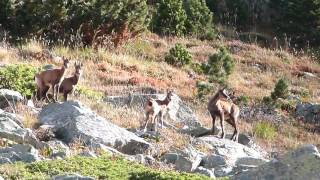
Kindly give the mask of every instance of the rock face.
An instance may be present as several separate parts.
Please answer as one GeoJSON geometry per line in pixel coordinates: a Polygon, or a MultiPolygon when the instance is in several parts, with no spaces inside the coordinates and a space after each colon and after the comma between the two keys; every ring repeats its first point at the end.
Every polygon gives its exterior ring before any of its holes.
{"type": "MultiPolygon", "coordinates": [[[[210,132],[209,131],[209,129],[204,128],[199,121],[190,108],[176,95],[174,95],[168,107],[168,115],[171,120],[175,123],[179,123],[182,124],[182,128],[180,130],[181,132],[196,136],[210,132]]],[[[146,101],[149,97],[154,98],[160,99],[164,99],[166,95],[164,94],[145,94],[143,95],[138,95],[120,96],[116,96],[106,97],[104,100],[105,102],[113,105],[119,107],[127,106],[132,107],[134,107],[143,112],[143,108],[146,101]]]]}
{"type": "Polygon", "coordinates": [[[200,164],[204,155],[195,150],[192,146],[190,146],[185,149],[181,151],[182,150],[177,150],[170,152],[166,154],[161,158],[162,160],[163,161],[167,163],[175,164],[176,171],[177,170],[187,172],[192,172],[197,169],[197,168],[200,164]]]}
{"type": "Polygon", "coordinates": [[[308,123],[320,124],[320,104],[316,104],[306,103],[304,104],[298,104],[296,107],[296,114],[295,114],[297,118],[303,118],[301,119],[308,123]]]}
{"type": "Polygon", "coordinates": [[[283,121],[284,117],[279,114],[275,109],[261,104],[262,105],[248,106],[241,106],[240,109],[240,119],[244,120],[257,119],[261,119],[266,120],[270,122],[277,123],[279,123],[283,121]]]}
{"type": "Polygon", "coordinates": [[[122,152],[126,154],[136,154],[144,152],[152,146],[148,143],[134,134],[124,129],[113,124],[107,120],[97,115],[89,109],[82,106],[79,102],[75,102],[69,101],[61,104],[57,103],[53,103],[48,105],[43,108],[39,115],[39,119],[41,124],[46,125],[52,125],[56,130],[56,137],[63,140],[64,142],[69,143],[75,140],[80,140],[88,145],[92,145],[94,146],[101,143],[102,144],[113,147],[122,152]]]}
{"type": "Polygon", "coordinates": [[[4,108],[8,106],[10,102],[10,105],[15,105],[16,102],[19,102],[23,100],[23,99],[22,95],[18,92],[6,89],[0,89],[0,108],[4,108]]]}
{"type": "Polygon", "coordinates": [[[316,147],[312,145],[305,145],[298,149],[289,153],[278,159],[274,159],[268,163],[262,165],[255,169],[247,171],[233,177],[233,179],[240,180],[248,180],[263,179],[267,180],[280,179],[301,179],[316,180],[320,179],[320,154],[316,147]]]}
{"type": "Polygon", "coordinates": [[[38,140],[30,129],[27,129],[23,128],[21,123],[19,119],[13,114],[4,112],[0,112],[0,136],[1,138],[5,138],[15,142],[23,144],[23,143],[30,144],[35,147],[39,148],[43,147],[43,144],[39,141],[38,140]]]}
{"type": "Polygon", "coordinates": [[[19,161],[20,161],[28,163],[40,160],[41,159],[39,155],[37,150],[31,146],[30,145],[26,145],[16,144],[11,147],[3,148],[0,149],[0,164],[9,163],[13,163],[19,161]]]}
{"type": "Polygon", "coordinates": [[[201,164],[204,167],[208,169],[214,169],[215,176],[220,177],[226,176],[230,176],[236,173],[244,171],[253,168],[257,167],[262,164],[268,162],[264,157],[262,152],[260,152],[254,149],[235,142],[228,139],[221,139],[214,136],[207,136],[205,137],[197,138],[197,143],[206,145],[211,151],[211,153],[203,157],[201,164]]]}

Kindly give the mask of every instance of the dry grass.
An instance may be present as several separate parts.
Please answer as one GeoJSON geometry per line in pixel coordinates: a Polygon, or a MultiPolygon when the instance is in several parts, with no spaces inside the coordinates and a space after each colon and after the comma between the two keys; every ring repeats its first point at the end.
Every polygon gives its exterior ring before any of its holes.
{"type": "MultiPolygon", "coordinates": [[[[278,79],[283,78],[289,79],[291,88],[296,89],[302,88],[307,90],[311,95],[304,101],[320,102],[319,80],[302,78],[297,76],[301,71],[311,72],[320,76],[320,65],[306,56],[296,56],[283,51],[273,51],[253,45],[246,44],[238,41],[201,41],[196,39],[167,37],[161,38],[153,34],[148,34],[130,42],[116,50],[112,50],[85,48],[72,48],[56,46],[51,49],[53,55],[63,56],[84,62],[84,73],[79,85],[83,87],[88,87],[96,92],[106,95],[122,95],[132,92],[141,92],[142,88],[148,87],[160,90],[164,90],[172,87],[181,98],[191,105],[200,121],[207,127],[211,127],[211,119],[206,109],[206,102],[200,102],[195,99],[197,80],[205,79],[204,75],[199,75],[194,79],[189,77],[187,71],[191,68],[175,68],[165,63],[163,58],[170,48],[177,43],[183,44],[189,50],[195,62],[205,62],[209,56],[216,52],[219,46],[227,46],[236,62],[235,70],[226,83],[235,91],[237,96],[243,95],[257,100],[269,95],[278,79]]],[[[101,103],[84,96],[71,97],[71,99],[79,99],[100,115],[125,128],[139,128],[144,117],[139,111],[123,107],[117,108],[101,103]]],[[[286,131],[279,131],[275,139],[267,142],[262,139],[258,139],[259,144],[269,149],[277,148],[288,149],[303,143],[309,143],[320,144],[317,140],[318,134],[312,135],[301,128],[289,124],[285,124],[286,131]]],[[[37,54],[47,48],[43,42],[32,40],[20,48],[0,47],[0,64],[28,62],[33,65],[39,67],[47,63],[52,63],[61,66],[50,60],[42,61],[32,57],[25,59],[19,52],[26,54],[37,54]]],[[[190,140],[188,136],[176,133],[171,130],[162,130],[163,139],[157,144],[163,153],[171,148],[185,146],[190,140]]],[[[246,122],[240,122],[240,132],[252,133],[253,125],[246,122]]],[[[33,127],[35,117],[27,113],[23,112],[27,127],[33,127]]],[[[67,77],[73,73],[73,68],[68,68],[67,77]]]]}

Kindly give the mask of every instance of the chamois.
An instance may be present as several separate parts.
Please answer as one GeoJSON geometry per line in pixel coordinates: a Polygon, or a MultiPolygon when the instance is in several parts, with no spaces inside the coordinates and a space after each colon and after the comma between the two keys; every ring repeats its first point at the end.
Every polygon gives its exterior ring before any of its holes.
{"type": "Polygon", "coordinates": [[[35,75],[35,79],[37,88],[36,94],[37,98],[37,100],[41,100],[45,97],[49,102],[48,91],[52,87],[53,99],[55,102],[57,99],[57,95],[59,92],[59,87],[63,80],[64,79],[65,71],[68,68],[69,64],[69,60],[63,57],[62,59],[63,61],[63,66],[59,69],[51,69],[43,71],[35,75]]]}
{"type": "Polygon", "coordinates": [[[167,91],[166,99],[162,100],[150,98],[147,101],[145,105],[145,111],[146,117],[145,121],[144,130],[145,132],[147,130],[147,126],[149,122],[150,116],[151,114],[151,121],[154,123],[155,129],[154,129],[157,133],[157,124],[158,126],[157,116],[160,116],[161,124],[161,128],[163,128],[163,118],[167,110],[168,105],[170,102],[173,95],[173,91],[167,91]]]}
{"type": "Polygon", "coordinates": [[[220,122],[222,131],[221,138],[225,138],[224,126],[224,122],[225,120],[231,125],[234,127],[234,132],[231,138],[231,140],[237,141],[238,139],[238,134],[237,123],[240,111],[238,106],[231,102],[227,101],[227,100],[231,98],[226,94],[225,89],[221,89],[211,98],[207,106],[208,111],[209,111],[212,118],[212,132],[214,135],[214,130],[215,122],[217,115],[220,119],[220,122]],[[224,117],[227,116],[227,118],[224,117]]]}
{"type": "Polygon", "coordinates": [[[79,80],[82,73],[82,69],[81,69],[83,65],[81,62],[75,62],[74,67],[75,65],[75,72],[73,76],[66,78],[62,81],[61,86],[60,84],[59,92],[63,93],[64,99],[64,101],[67,101],[67,97],[69,93],[73,93],[75,89],[75,87],[78,83],[79,80]]]}

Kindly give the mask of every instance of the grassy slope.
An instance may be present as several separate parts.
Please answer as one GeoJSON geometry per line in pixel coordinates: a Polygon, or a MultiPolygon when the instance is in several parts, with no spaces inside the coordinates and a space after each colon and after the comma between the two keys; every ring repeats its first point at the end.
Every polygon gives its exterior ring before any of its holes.
{"type": "Polygon", "coordinates": [[[108,156],[103,156],[99,158],[75,157],[63,160],[45,161],[28,164],[24,164],[20,163],[12,165],[4,165],[0,166],[0,172],[1,176],[5,179],[28,179],[32,180],[39,179],[47,179],[53,176],[67,174],[77,173],[86,176],[94,177],[96,179],[156,179],[160,180],[164,179],[189,180],[204,180],[210,178],[203,176],[194,174],[180,173],[175,172],[171,171],[166,171],[162,172],[158,170],[154,170],[132,162],[130,162],[121,158],[108,156]]]}
{"type": "MultiPolygon", "coordinates": [[[[80,81],[81,95],[72,99],[79,99],[100,115],[111,119],[115,124],[127,128],[138,128],[143,118],[143,114],[138,111],[125,108],[115,108],[93,100],[104,95],[121,95],[130,92],[139,93],[146,87],[151,87],[162,91],[168,88],[174,88],[179,96],[192,107],[198,117],[206,127],[211,127],[211,119],[206,110],[206,102],[201,102],[195,99],[196,91],[196,81],[205,79],[204,75],[197,75],[194,79],[188,76],[189,67],[175,68],[165,63],[164,58],[165,53],[178,42],[184,45],[193,56],[194,61],[205,62],[211,54],[215,53],[219,46],[227,46],[236,62],[236,68],[226,83],[235,91],[237,96],[247,96],[251,102],[259,101],[265,96],[269,96],[278,78],[285,78],[289,80],[291,89],[297,92],[307,91],[309,95],[301,100],[311,102],[320,102],[319,79],[306,79],[296,76],[302,71],[307,71],[320,75],[320,65],[306,56],[296,56],[284,51],[275,51],[235,41],[220,40],[216,41],[202,41],[195,39],[165,38],[160,38],[152,34],[147,34],[115,50],[110,50],[83,48],[71,49],[67,47],[55,46],[50,51],[56,55],[65,56],[77,60],[83,61],[85,65],[84,74],[80,81]]],[[[256,137],[258,143],[269,151],[280,150],[288,150],[305,143],[314,144],[320,146],[320,139],[318,134],[313,134],[305,130],[305,128],[291,121],[276,127],[276,133],[274,138],[268,139],[256,137]]],[[[40,53],[46,47],[44,42],[31,41],[19,48],[13,47],[0,47],[0,64],[21,63],[28,63],[38,67],[49,63],[59,65],[59,63],[48,59],[32,56],[40,53]]],[[[188,136],[166,129],[160,131],[165,136],[158,142],[154,142],[161,152],[165,152],[174,147],[183,147],[193,139],[188,136]]],[[[240,122],[240,132],[252,134],[259,118],[240,122]]],[[[32,117],[26,116],[26,121],[32,121],[32,117]]],[[[70,68],[67,73],[72,74],[73,68],[70,68]]],[[[202,150],[207,151],[202,147],[198,147],[202,150]]],[[[285,111],[281,113],[288,115],[285,111]]]]}

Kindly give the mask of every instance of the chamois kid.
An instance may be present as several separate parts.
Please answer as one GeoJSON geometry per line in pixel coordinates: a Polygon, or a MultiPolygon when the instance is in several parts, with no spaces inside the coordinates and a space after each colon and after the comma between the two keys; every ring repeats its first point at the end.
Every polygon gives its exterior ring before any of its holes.
{"type": "Polygon", "coordinates": [[[70,93],[74,94],[73,93],[75,89],[76,84],[77,85],[79,80],[82,73],[82,68],[83,64],[80,62],[75,62],[74,67],[75,65],[75,72],[73,76],[69,77],[64,79],[61,84],[59,90],[60,93],[63,93],[64,99],[64,101],[67,101],[68,94],[70,93]]]}
{"type": "Polygon", "coordinates": [[[237,141],[239,132],[238,133],[237,123],[240,112],[239,107],[233,103],[227,100],[231,98],[226,94],[226,89],[221,89],[211,98],[207,106],[208,111],[209,111],[212,118],[212,132],[214,135],[214,128],[216,117],[219,117],[222,131],[221,138],[225,138],[224,126],[224,122],[225,120],[231,125],[234,127],[234,132],[231,138],[231,140],[237,141]]]}
{"type": "Polygon", "coordinates": [[[41,72],[35,75],[35,79],[37,90],[36,92],[37,100],[41,100],[45,97],[49,102],[48,91],[52,87],[53,99],[55,101],[57,100],[57,96],[59,89],[59,87],[63,80],[64,79],[65,71],[68,68],[69,64],[69,60],[63,57],[62,60],[63,60],[63,64],[61,68],[57,69],[51,69],[44,71],[41,72]]]}
{"type": "Polygon", "coordinates": [[[163,118],[164,116],[167,111],[168,104],[169,104],[173,95],[173,91],[167,91],[166,99],[162,100],[150,98],[147,101],[145,105],[145,113],[146,117],[145,121],[144,130],[145,132],[147,130],[147,126],[149,122],[151,115],[151,120],[153,124],[154,122],[154,129],[157,133],[157,127],[158,123],[157,116],[160,116],[161,124],[161,129],[163,126],[163,118]]]}

